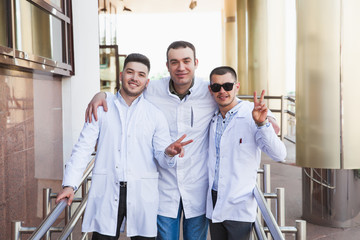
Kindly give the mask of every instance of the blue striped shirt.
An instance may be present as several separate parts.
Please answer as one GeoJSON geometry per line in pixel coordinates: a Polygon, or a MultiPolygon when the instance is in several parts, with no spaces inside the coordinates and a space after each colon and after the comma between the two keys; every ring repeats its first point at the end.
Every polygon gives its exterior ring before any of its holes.
{"type": "MultiPolygon", "coordinates": [[[[235,106],[230,110],[226,113],[225,118],[223,118],[219,110],[218,114],[217,112],[215,140],[216,156],[215,175],[213,184],[212,189],[216,191],[218,190],[219,173],[220,155],[220,144],[222,135],[228,125],[238,111],[240,104],[235,105],[237,106],[235,106]]],[[[238,103],[242,100],[238,99],[238,103]]]]}

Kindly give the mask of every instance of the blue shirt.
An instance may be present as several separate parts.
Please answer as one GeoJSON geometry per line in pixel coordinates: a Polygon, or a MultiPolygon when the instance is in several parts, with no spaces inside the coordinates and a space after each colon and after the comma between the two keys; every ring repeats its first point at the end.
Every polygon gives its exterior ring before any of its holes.
{"type": "MultiPolygon", "coordinates": [[[[240,104],[238,104],[235,106],[230,110],[226,113],[225,118],[223,118],[219,110],[217,113],[216,126],[215,140],[216,156],[215,175],[213,184],[212,189],[216,191],[218,190],[219,171],[220,155],[220,144],[222,135],[226,128],[237,112],[240,106],[240,104]]],[[[238,103],[242,101],[238,100],[238,103]]]]}

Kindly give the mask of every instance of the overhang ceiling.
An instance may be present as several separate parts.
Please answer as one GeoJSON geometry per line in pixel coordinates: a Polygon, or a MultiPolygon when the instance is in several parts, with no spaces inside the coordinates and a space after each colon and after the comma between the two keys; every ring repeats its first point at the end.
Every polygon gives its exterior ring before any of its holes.
{"type": "Polygon", "coordinates": [[[108,7],[111,1],[112,6],[116,6],[117,10],[117,14],[119,11],[123,11],[124,7],[131,10],[131,12],[138,13],[161,13],[180,12],[203,11],[219,11],[223,6],[223,0],[194,0],[192,1],[196,2],[196,7],[194,7],[192,11],[189,6],[192,0],[105,0],[99,0],[99,10],[103,7],[104,1],[108,7]]]}

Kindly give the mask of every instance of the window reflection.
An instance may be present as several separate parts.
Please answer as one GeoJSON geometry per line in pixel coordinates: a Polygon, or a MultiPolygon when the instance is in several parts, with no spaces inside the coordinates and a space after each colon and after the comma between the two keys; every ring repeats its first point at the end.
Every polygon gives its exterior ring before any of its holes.
{"type": "Polygon", "coordinates": [[[10,5],[10,1],[9,1],[4,0],[0,1],[0,46],[11,47],[11,36],[9,20],[10,5]]]}
{"type": "Polygon", "coordinates": [[[45,0],[50,3],[50,5],[54,6],[60,9],[62,9],[62,0],[45,0]]]}
{"type": "Polygon", "coordinates": [[[112,48],[108,47],[110,48],[100,48],[100,73],[101,91],[104,91],[115,92],[116,83],[118,80],[118,72],[119,70],[117,66],[117,48],[112,48]]]}
{"type": "Polygon", "coordinates": [[[26,0],[16,0],[15,6],[17,14],[15,26],[16,32],[16,49],[30,54],[47,58],[60,62],[63,62],[63,53],[62,48],[63,44],[62,35],[62,21],[56,18],[37,7],[26,0]]]}

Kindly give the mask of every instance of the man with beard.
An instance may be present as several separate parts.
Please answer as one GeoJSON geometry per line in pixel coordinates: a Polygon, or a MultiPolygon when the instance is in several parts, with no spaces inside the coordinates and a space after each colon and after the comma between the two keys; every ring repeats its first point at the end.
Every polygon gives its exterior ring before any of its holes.
{"type": "Polygon", "coordinates": [[[82,232],[93,232],[92,239],[103,240],[118,239],[123,221],[127,217],[127,236],[134,240],[154,239],[157,234],[157,216],[159,203],[158,180],[158,165],[165,169],[175,166],[177,159],[174,155],[184,156],[184,146],[193,141],[181,142],[187,136],[184,135],[168,146],[171,141],[167,121],[163,114],[143,97],[143,92],[149,82],[148,75],[150,68],[150,62],[146,56],[139,54],[129,54],[125,60],[121,79],[122,87],[114,98],[107,100],[108,111],[104,112],[101,106],[98,110],[98,120],[91,123],[86,123],[80,135],[78,142],[74,147],[70,160],[66,164],[63,182],[63,189],[58,195],[56,203],[65,198],[69,199],[68,204],[70,205],[74,197],[74,191],[78,186],[83,173],[88,163],[95,144],[97,144],[97,150],[94,168],[92,174],[92,182],[82,227],[82,232]]]}
{"type": "Polygon", "coordinates": [[[240,100],[236,96],[240,86],[235,70],[227,66],[223,66],[214,69],[210,74],[210,80],[209,91],[218,105],[218,109],[210,122],[209,137],[209,153],[208,164],[209,184],[206,208],[206,215],[210,222],[210,234],[212,240],[228,240],[249,239],[254,221],[255,221],[257,204],[253,194],[253,190],[256,184],[257,172],[261,159],[261,151],[265,152],[268,156],[277,161],[284,161],[286,154],[286,149],[284,144],[277,136],[271,124],[267,120],[268,110],[264,102],[265,91],[262,91],[259,102],[254,92],[254,103],[240,100]]]}
{"type": "MultiPolygon", "coordinates": [[[[171,76],[152,81],[144,93],[145,98],[159,108],[164,114],[169,124],[172,139],[176,139],[185,133],[194,141],[191,145],[186,146],[186,156],[182,161],[178,161],[174,168],[159,168],[160,177],[159,181],[160,201],[158,217],[158,231],[157,240],[178,240],[180,235],[180,222],[183,215],[183,240],[207,240],[208,222],[205,215],[208,184],[207,162],[208,156],[208,133],[209,123],[216,109],[216,104],[208,90],[208,82],[194,75],[198,66],[198,62],[194,45],[186,41],[175,41],[168,46],[166,53],[166,66],[171,76]]],[[[91,122],[91,116],[93,112],[96,120],[96,109],[101,104],[106,110],[107,98],[115,97],[110,93],[97,93],[88,106],[85,117],[91,122]]]]}

